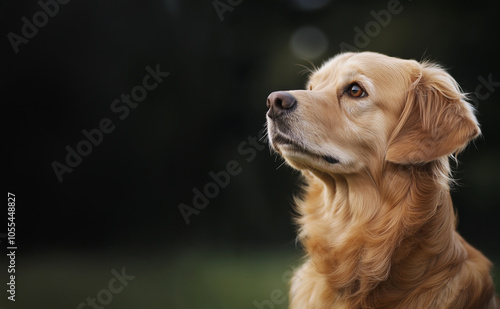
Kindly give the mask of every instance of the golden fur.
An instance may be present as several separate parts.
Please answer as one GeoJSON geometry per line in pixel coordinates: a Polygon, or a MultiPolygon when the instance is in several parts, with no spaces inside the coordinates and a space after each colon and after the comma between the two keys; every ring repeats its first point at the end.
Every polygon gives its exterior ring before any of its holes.
{"type": "Polygon", "coordinates": [[[491,276],[491,262],[456,233],[456,219],[449,191],[451,179],[448,157],[459,152],[480,133],[473,110],[453,78],[437,65],[390,57],[375,53],[340,53],[311,74],[306,90],[300,90],[272,93],[268,99],[267,125],[270,144],[290,165],[301,172],[306,183],[304,194],[297,201],[299,236],[307,254],[305,263],[296,271],[291,283],[290,309],[352,308],[433,308],[498,308],[491,276]]]}

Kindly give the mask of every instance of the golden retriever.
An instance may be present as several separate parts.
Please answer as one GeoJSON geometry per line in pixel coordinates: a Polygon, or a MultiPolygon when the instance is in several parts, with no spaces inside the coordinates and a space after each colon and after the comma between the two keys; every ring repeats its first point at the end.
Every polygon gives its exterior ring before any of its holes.
{"type": "Polygon", "coordinates": [[[456,233],[456,219],[449,191],[451,183],[449,157],[461,151],[480,131],[473,109],[453,78],[439,66],[431,63],[400,59],[370,52],[339,54],[311,73],[306,90],[272,92],[267,99],[267,125],[270,145],[291,166],[300,171],[306,184],[303,195],[296,201],[300,239],[307,253],[305,263],[295,271],[291,284],[290,309],[375,308],[433,309],[438,308],[498,308],[499,303],[494,294],[494,285],[490,274],[492,263],[456,233]]]}

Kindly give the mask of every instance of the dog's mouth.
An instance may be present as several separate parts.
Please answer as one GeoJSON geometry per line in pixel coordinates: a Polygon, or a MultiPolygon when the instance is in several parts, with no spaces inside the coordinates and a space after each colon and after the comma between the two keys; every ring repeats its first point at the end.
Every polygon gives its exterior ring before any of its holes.
{"type": "Polygon", "coordinates": [[[274,134],[272,141],[274,150],[275,149],[283,155],[292,157],[302,157],[304,156],[311,157],[325,161],[330,164],[334,164],[339,163],[338,159],[330,155],[319,154],[315,152],[308,149],[303,143],[295,141],[294,139],[288,137],[281,134],[274,134]]]}

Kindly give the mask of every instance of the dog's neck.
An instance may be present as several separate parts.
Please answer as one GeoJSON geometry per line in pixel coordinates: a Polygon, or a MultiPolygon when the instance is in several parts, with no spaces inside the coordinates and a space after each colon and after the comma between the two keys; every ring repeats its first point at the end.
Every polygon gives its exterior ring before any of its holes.
{"type": "Polygon", "coordinates": [[[320,173],[304,173],[308,183],[302,202],[298,201],[299,221],[301,228],[299,236],[318,273],[323,274],[330,287],[336,290],[338,296],[356,302],[361,302],[369,296],[390,298],[390,295],[398,295],[410,286],[414,286],[421,275],[437,272],[440,264],[436,261],[451,257],[465,260],[467,254],[462,246],[457,246],[455,227],[455,217],[451,201],[448,182],[449,164],[447,158],[418,166],[400,166],[389,163],[379,165],[381,171],[366,171],[366,173],[343,175],[327,175],[320,173]],[[371,175],[382,175],[378,179],[371,175]],[[393,289],[401,289],[397,294],[393,289]]]}

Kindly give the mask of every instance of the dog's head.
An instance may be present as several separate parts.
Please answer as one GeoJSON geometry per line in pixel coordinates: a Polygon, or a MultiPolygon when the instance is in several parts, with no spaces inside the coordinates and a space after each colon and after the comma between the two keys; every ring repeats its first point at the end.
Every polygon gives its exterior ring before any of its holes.
{"type": "Polygon", "coordinates": [[[280,91],[271,93],[267,100],[267,119],[269,140],[274,150],[281,154],[290,165],[298,169],[307,169],[330,173],[353,173],[373,164],[373,160],[386,161],[398,164],[426,163],[457,152],[464,148],[469,141],[479,135],[480,131],[472,108],[454,79],[437,65],[390,57],[377,53],[364,52],[339,54],[310,75],[306,90],[280,91]]]}

